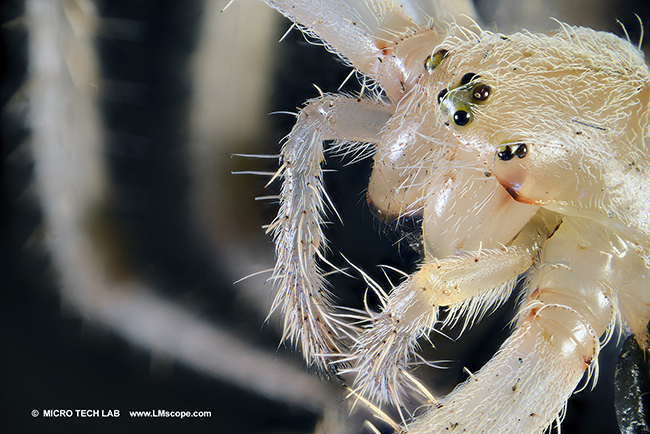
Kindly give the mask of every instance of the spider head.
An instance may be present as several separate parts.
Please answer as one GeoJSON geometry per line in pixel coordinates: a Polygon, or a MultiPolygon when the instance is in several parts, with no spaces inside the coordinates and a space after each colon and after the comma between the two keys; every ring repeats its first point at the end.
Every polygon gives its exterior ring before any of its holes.
{"type": "Polygon", "coordinates": [[[541,206],[563,213],[603,211],[612,192],[622,188],[630,161],[648,165],[648,156],[637,151],[644,148],[636,144],[644,135],[642,116],[647,116],[648,90],[647,68],[628,43],[608,34],[585,29],[571,29],[573,33],[559,32],[553,35],[518,34],[507,37],[486,32],[471,40],[448,39],[422,61],[423,74],[414,88],[399,102],[395,114],[387,124],[378,147],[367,198],[385,220],[421,213],[425,249],[433,255],[448,255],[464,250],[508,244],[541,206]]]}
{"type": "Polygon", "coordinates": [[[491,173],[501,187],[517,202],[568,212],[572,209],[597,209],[608,201],[607,194],[620,186],[628,166],[648,161],[635,144],[645,135],[640,118],[647,110],[649,89],[647,70],[639,53],[629,43],[609,34],[586,29],[569,28],[550,35],[516,34],[508,37],[484,32],[475,40],[460,42],[452,38],[443,45],[445,57],[425,81],[430,94],[436,94],[438,123],[445,126],[461,147],[474,154],[486,172],[491,173]]]}
{"type": "Polygon", "coordinates": [[[445,105],[447,113],[457,112],[455,105],[473,110],[472,106],[461,99],[470,97],[473,91],[481,98],[491,90],[471,79],[458,90],[454,89],[440,96],[440,91],[424,86],[418,88],[401,102],[396,113],[386,125],[376,153],[367,197],[376,214],[384,221],[389,222],[416,216],[421,218],[423,242],[426,254],[444,256],[462,251],[509,242],[536,211],[536,207],[517,203],[499,184],[473,149],[469,149],[440,117],[440,106],[445,105]]]}

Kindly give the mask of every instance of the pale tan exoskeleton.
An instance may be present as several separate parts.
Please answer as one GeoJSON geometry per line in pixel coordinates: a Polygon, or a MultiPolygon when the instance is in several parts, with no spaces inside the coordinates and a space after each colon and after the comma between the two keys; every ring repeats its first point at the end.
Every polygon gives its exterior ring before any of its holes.
{"type": "Polygon", "coordinates": [[[278,292],[274,306],[284,314],[285,338],[299,345],[308,362],[354,376],[353,393],[378,405],[389,403],[399,407],[410,394],[427,398],[429,407],[406,425],[408,432],[541,432],[557,419],[582,378],[597,375],[599,350],[611,337],[615,326],[634,334],[641,348],[650,349],[646,326],[650,317],[650,289],[644,278],[649,271],[650,203],[649,163],[645,141],[649,138],[650,75],[641,52],[629,42],[610,34],[561,24],[553,34],[517,33],[509,36],[482,30],[466,16],[443,28],[444,14],[401,2],[266,1],[322,41],[383,89],[383,96],[359,97],[329,94],[308,102],[283,146],[278,177],[282,179],[280,210],[270,229],[275,236],[277,260],[274,276],[278,292]],[[360,314],[362,326],[348,324],[344,316],[336,315],[322,278],[325,242],[321,227],[328,198],[322,183],[323,143],[326,139],[347,142],[353,150],[360,143],[375,143],[374,166],[366,197],[383,220],[421,216],[424,253],[419,269],[385,296],[378,287],[383,310],[360,314]],[[436,399],[408,372],[420,337],[428,335],[439,323],[439,307],[449,310],[443,324],[474,324],[487,311],[507,299],[521,275],[526,278],[514,331],[491,361],[445,398],[436,399]]]}

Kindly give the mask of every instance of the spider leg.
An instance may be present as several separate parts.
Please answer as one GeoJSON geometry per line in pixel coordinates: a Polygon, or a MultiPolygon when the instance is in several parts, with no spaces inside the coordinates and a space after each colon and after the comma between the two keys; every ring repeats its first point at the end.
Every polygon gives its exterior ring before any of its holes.
{"type": "Polygon", "coordinates": [[[326,95],[311,101],[300,111],[296,125],[286,138],[281,151],[281,166],[275,176],[283,179],[280,195],[280,208],[277,216],[267,230],[273,233],[276,249],[276,263],[272,279],[278,291],[271,310],[280,309],[284,318],[283,339],[299,345],[308,364],[316,363],[320,368],[328,368],[328,356],[340,352],[340,339],[345,337],[346,327],[341,321],[333,316],[329,294],[325,288],[321,271],[316,261],[316,256],[322,258],[325,245],[322,227],[326,207],[324,198],[328,199],[323,186],[323,171],[321,165],[324,160],[323,140],[331,140],[372,143],[377,141],[379,133],[394,109],[383,103],[337,95],[326,95]]]}
{"type": "Polygon", "coordinates": [[[382,1],[350,0],[265,0],[268,5],[276,9],[294,22],[308,36],[321,40],[328,50],[338,54],[343,60],[379,84],[388,98],[395,102],[399,101],[414,85],[419,75],[424,72],[422,64],[433,48],[441,42],[447,34],[433,29],[432,23],[455,22],[469,27],[476,24],[477,13],[471,0],[422,2],[414,5],[394,0],[382,1]]]}
{"type": "Polygon", "coordinates": [[[478,251],[457,257],[427,260],[416,273],[393,290],[386,306],[381,313],[370,314],[367,328],[356,340],[349,358],[344,360],[353,366],[343,371],[355,374],[355,391],[380,403],[391,402],[396,406],[401,406],[408,390],[417,391],[422,389],[422,385],[414,384],[413,376],[406,376],[408,362],[412,357],[419,337],[427,335],[438,321],[438,307],[447,306],[451,309],[447,322],[454,323],[461,315],[471,324],[492,307],[507,299],[519,276],[531,267],[544,243],[557,224],[555,218],[547,214],[542,210],[530,221],[509,246],[499,249],[478,251]]]}
{"type": "Polygon", "coordinates": [[[610,338],[619,315],[615,289],[625,285],[626,272],[643,262],[634,251],[614,248],[612,239],[599,235],[605,231],[599,224],[579,222],[566,217],[557,231],[545,244],[540,264],[529,278],[530,286],[514,332],[497,353],[483,368],[441,401],[437,408],[432,408],[409,428],[409,433],[442,432],[451,425],[463,432],[501,433],[542,432],[555,420],[559,422],[566,401],[583,379],[583,387],[598,374],[597,359],[600,347],[610,338]]]}

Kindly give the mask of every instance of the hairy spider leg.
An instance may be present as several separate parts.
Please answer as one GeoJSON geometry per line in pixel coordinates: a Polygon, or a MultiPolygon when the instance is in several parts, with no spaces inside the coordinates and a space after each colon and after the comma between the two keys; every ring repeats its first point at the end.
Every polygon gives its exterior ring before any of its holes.
{"type": "MultiPolygon", "coordinates": [[[[432,407],[408,428],[410,433],[440,432],[452,425],[463,432],[502,433],[541,432],[555,419],[559,421],[567,399],[581,382],[597,377],[598,371],[597,359],[600,347],[606,343],[613,333],[616,322],[624,320],[617,308],[617,293],[628,293],[641,283],[648,270],[644,260],[630,245],[597,223],[565,217],[558,229],[545,244],[540,263],[530,275],[528,293],[520,312],[516,329],[494,357],[483,368],[441,401],[437,408],[432,407]],[[501,408],[509,408],[509,412],[501,412],[501,408]],[[630,272],[637,277],[631,279],[630,272]]],[[[646,296],[641,308],[647,319],[649,304],[646,296]]]]}
{"type": "Polygon", "coordinates": [[[274,178],[283,178],[280,196],[280,207],[277,216],[267,230],[273,234],[276,247],[276,263],[272,278],[277,291],[272,310],[280,309],[284,320],[283,340],[287,340],[300,347],[308,364],[316,363],[319,368],[327,369],[331,355],[340,353],[341,338],[345,338],[347,326],[332,315],[330,295],[324,285],[322,272],[315,258],[319,257],[324,261],[325,240],[322,229],[326,207],[326,200],[331,204],[324,189],[322,164],[324,160],[323,140],[332,140],[371,143],[376,142],[382,128],[394,109],[384,103],[338,95],[325,95],[310,101],[299,113],[297,121],[290,134],[286,138],[281,151],[281,165],[274,178]]]}
{"type": "Polygon", "coordinates": [[[413,358],[418,338],[429,334],[437,323],[439,306],[449,307],[450,313],[445,322],[451,325],[463,317],[468,325],[474,322],[490,309],[508,298],[519,276],[531,267],[548,236],[552,233],[558,222],[554,215],[541,210],[531,220],[508,247],[470,252],[460,256],[441,259],[428,258],[419,270],[394,289],[384,310],[379,313],[371,313],[364,333],[357,338],[348,361],[353,366],[343,372],[353,372],[356,376],[354,388],[360,394],[380,403],[390,402],[398,407],[403,405],[408,391],[418,392],[422,387],[410,377],[404,375],[408,370],[408,363],[413,358]]]}

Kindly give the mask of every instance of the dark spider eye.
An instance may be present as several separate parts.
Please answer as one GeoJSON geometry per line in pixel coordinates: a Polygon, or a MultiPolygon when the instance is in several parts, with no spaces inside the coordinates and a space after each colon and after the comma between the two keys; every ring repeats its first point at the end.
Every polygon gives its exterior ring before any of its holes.
{"type": "Polygon", "coordinates": [[[472,81],[471,80],[478,76],[474,73],[466,73],[461,79],[460,83],[461,85],[465,85],[472,81]]]}
{"type": "Polygon", "coordinates": [[[475,87],[472,92],[472,98],[477,101],[485,101],[489,98],[491,90],[490,86],[484,84],[480,84],[475,87]]]}
{"type": "Polygon", "coordinates": [[[527,145],[525,144],[518,144],[515,151],[515,155],[520,159],[526,157],[526,156],[528,152],[527,145]]]}
{"type": "Polygon", "coordinates": [[[445,95],[449,92],[448,91],[446,88],[443,88],[439,93],[437,97],[437,103],[440,104],[445,95]]]}
{"type": "Polygon", "coordinates": [[[507,161],[511,160],[514,156],[510,145],[502,145],[497,148],[497,156],[500,160],[507,161]]]}
{"type": "Polygon", "coordinates": [[[447,55],[449,51],[442,49],[431,55],[426,58],[424,62],[424,68],[430,72],[438,66],[447,55]]]}
{"type": "Polygon", "coordinates": [[[453,118],[455,124],[459,126],[463,126],[468,124],[470,122],[471,118],[470,114],[467,111],[463,110],[459,110],[454,113],[453,118]]]}

